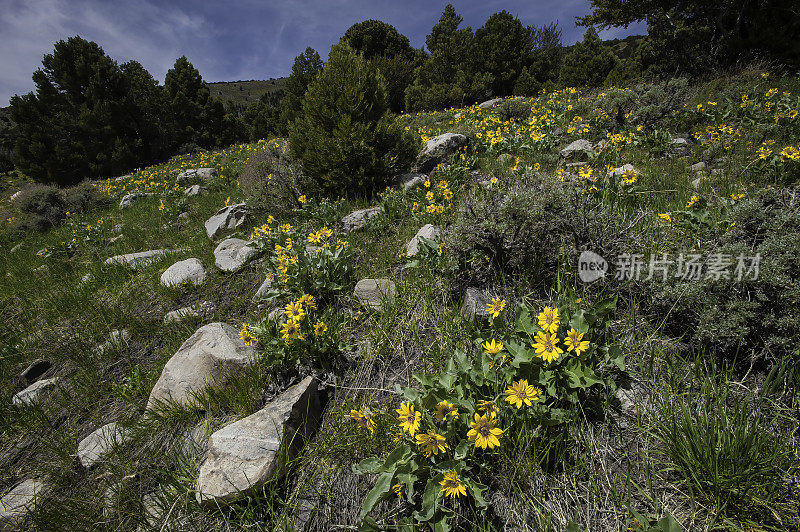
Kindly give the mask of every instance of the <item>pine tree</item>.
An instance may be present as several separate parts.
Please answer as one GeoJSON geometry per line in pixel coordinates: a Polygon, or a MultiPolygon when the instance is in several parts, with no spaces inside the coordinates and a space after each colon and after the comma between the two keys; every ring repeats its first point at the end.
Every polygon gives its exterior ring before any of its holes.
{"type": "Polygon", "coordinates": [[[291,73],[284,86],[284,93],[281,103],[279,130],[283,133],[287,133],[291,124],[301,112],[303,98],[310,83],[323,67],[323,63],[317,51],[308,46],[302,55],[295,57],[291,73]]]}
{"type": "Polygon", "coordinates": [[[166,75],[164,88],[172,111],[172,117],[176,130],[176,144],[184,147],[179,150],[184,151],[196,145],[205,148],[212,148],[220,143],[225,133],[225,113],[223,103],[212,97],[198,70],[183,56],[178,59],[166,75]]]}
{"type": "Polygon", "coordinates": [[[386,186],[388,176],[407,168],[416,153],[417,141],[397,123],[389,112],[385,84],[379,73],[361,56],[345,43],[339,43],[331,48],[328,62],[309,87],[303,100],[301,114],[291,127],[290,144],[292,155],[302,161],[303,170],[307,178],[306,187],[312,194],[335,195],[370,194],[386,186]]]}
{"type": "Polygon", "coordinates": [[[568,86],[601,86],[608,75],[618,62],[617,58],[610,48],[603,43],[594,28],[589,27],[586,32],[583,41],[574,45],[564,58],[561,70],[561,83],[568,86]]]}

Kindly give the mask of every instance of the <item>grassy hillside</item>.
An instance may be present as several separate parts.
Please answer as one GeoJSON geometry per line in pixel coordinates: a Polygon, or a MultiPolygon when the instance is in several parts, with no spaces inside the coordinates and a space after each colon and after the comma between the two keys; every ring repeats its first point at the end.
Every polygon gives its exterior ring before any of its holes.
{"type": "Polygon", "coordinates": [[[248,105],[259,100],[265,94],[278,92],[283,88],[286,78],[275,78],[277,79],[263,80],[237,81],[225,82],[210,82],[208,83],[212,96],[222,100],[224,103],[231,101],[235,103],[248,105]]]}
{"type": "Polygon", "coordinates": [[[280,188],[287,174],[281,139],[185,157],[96,185],[114,205],[73,215],[47,233],[19,232],[14,219],[32,215],[2,192],[0,233],[0,305],[5,325],[0,332],[0,495],[27,478],[41,478],[51,487],[22,528],[41,530],[239,530],[423,529],[445,519],[454,530],[657,530],[789,530],[798,520],[798,295],[800,208],[795,196],[800,168],[800,79],[747,72],[694,87],[681,82],[597,91],[567,89],[528,99],[509,99],[490,109],[474,107],[398,117],[423,142],[445,132],[463,133],[471,143],[407,193],[393,186],[375,198],[300,198],[280,188]],[[311,374],[324,388],[325,409],[320,426],[281,480],[271,482],[229,506],[201,506],[195,500],[198,470],[212,432],[257,411],[291,384],[311,374]],[[262,356],[222,387],[199,392],[191,406],[172,405],[144,416],[147,400],[167,361],[201,325],[217,321],[233,325],[262,356]],[[646,273],[650,257],[724,254],[732,258],[731,279],[624,278],[587,284],[579,280],[578,254],[594,250],[619,270],[618,256],[639,257],[646,273]],[[207,238],[203,223],[225,205],[242,201],[256,208],[247,224],[226,234],[259,242],[261,256],[235,274],[214,267],[216,242],[207,238]],[[126,439],[89,472],[76,462],[78,443],[95,429],[114,420],[130,431],[126,439]],[[53,363],[42,378],[60,377],[54,390],[36,405],[12,405],[21,371],[38,358],[53,363]],[[175,260],[198,257],[209,273],[201,286],[163,287],[159,277],[175,260]],[[352,293],[357,280],[383,277],[396,283],[396,294],[378,310],[366,309],[352,293]],[[432,456],[399,426],[401,402],[422,412],[419,434],[443,433],[447,445],[432,456]],[[166,248],[175,254],[137,270],[104,264],[112,255],[166,248]],[[176,174],[193,167],[214,167],[217,175],[199,196],[184,196],[176,174]],[[304,307],[307,314],[303,338],[288,331],[283,308],[312,291],[318,304],[304,307]],[[413,258],[406,257],[406,243],[428,222],[442,228],[444,235],[413,258]],[[481,449],[467,431],[480,415],[501,429],[496,447],[481,449]],[[763,254],[761,278],[736,282],[735,256],[763,254]],[[164,324],[165,313],[202,301],[211,302],[213,311],[181,322],[164,324]],[[563,351],[549,361],[533,350],[544,329],[555,331],[563,351]],[[373,206],[383,209],[362,228],[347,232],[341,218],[355,210],[373,206]],[[445,496],[441,471],[456,473],[466,487],[463,495],[445,496]],[[485,296],[477,316],[465,315],[461,305],[472,289],[485,296]],[[273,276],[274,298],[259,305],[251,298],[267,277],[273,276]],[[508,389],[525,379],[532,402],[514,404],[508,389]],[[116,203],[132,190],[154,194],[121,211],[116,203]],[[460,416],[435,417],[441,401],[458,408],[460,416]],[[584,349],[566,350],[572,332],[583,332],[584,349]],[[119,329],[128,329],[129,338],[98,349],[119,329]],[[579,138],[589,141],[587,149],[561,154],[579,138]],[[374,507],[365,521],[358,516],[365,501],[374,507]],[[552,330],[546,319],[551,309],[559,310],[552,330]]]}

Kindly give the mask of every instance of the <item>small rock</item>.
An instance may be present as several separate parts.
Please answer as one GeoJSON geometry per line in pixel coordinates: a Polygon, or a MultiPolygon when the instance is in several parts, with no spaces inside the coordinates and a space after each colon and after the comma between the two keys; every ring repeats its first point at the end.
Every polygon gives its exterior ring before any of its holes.
{"type": "Polygon", "coordinates": [[[124,238],[124,235],[118,235],[109,239],[109,244],[113,245],[114,244],[120,240],[124,238]]]}
{"type": "Polygon", "coordinates": [[[11,248],[9,251],[9,253],[15,253],[21,249],[22,245],[23,244],[19,243],[11,248]]]}
{"type": "Polygon", "coordinates": [[[489,314],[486,310],[487,305],[491,302],[491,298],[486,294],[475,288],[467,288],[461,308],[461,313],[465,318],[470,319],[477,317],[483,318],[488,317],[489,314]]]}
{"type": "Polygon", "coordinates": [[[19,380],[27,385],[34,384],[52,365],[50,361],[43,359],[37,359],[30,364],[19,376],[19,380]]]}
{"type": "Polygon", "coordinates": [[[355,297],[364,305],[376,310],[381,309],[383,301],[392,299],[396,292],[396,286],[394,282],[388,279],[362,279],[356,285],[354,291],[355,297]]]}
{"type": "Polygon", "coordinates": [[[560,151],[560,156],[565,159],[578,158],[584,160],[588,158],[588,153],[593,151],[594,146],[590,141],[583,139],[579,139],[574,141],[560,151]]]}
{"type": "Polygon", "coordinates": [[[59,381],[59,377],[54,377],[52,378],[39,380],[29,386],[23,390],[14,395],[12,399],[12,404],[19,406],[28,405],[33,405],[39,402],[56,386],[59,381]]]}
{"type": "Polygon", "coordinates": [[[281,478],[285,473],[287,461],[293,459],[319,422],[321,411],[316,380],[309,376],[300,383],[288,389],[262,409],[217,431],[210,436],[208,453],[200,466],[196,496],[198,503],[207,505],[226,504],[233,502],[257,490],[272,478],[281,478]]]}
{"type": "Polygon", "coordinates": [[[466,136],[454,133],[444,133],[426,142],[425,145],[418,155],[415,165],[417,171],[422,172],[428,172],[448,159],[461,148],[468,146],[468,140],[466,136]]]}
{"type": "Polygon", "coordinates": [[[504,100],[501,98],[495,98],[482,102],[477,106],[481,109],[489,109],[496,105],[497,104],[502,102],[504,100]]]}
{"type": "Polygon", "coordinates": [[[19,190],[10,196],[10,201],[14,202],[15,201],[22,195],[22,190],[19,190]]]}
{"type": "Polygon", "coordinates": [[[382,209],[379,207],[373,207],[366,209],[355,211],[343,217],[342,221],[345,231],[350,231],[358,229],[364,226],[369,219],[381,213],[382,209]]]}
{"type": "Polygon", "coordinates": [[[146,193],[135,192],[124,195],[120,201],[119,208],[124,209],[129,207],[139,200],[145,198],[153,196],[153,193],[146,193]]]}
{"type": "Polygon", "coordinates": [[[239,270],[259,253],[256,249],[249,246],[247,241],[235,238],[230,238],[221,242],[214,250],[215,264],[220,270],[227,272],[235,272],[239,270]]]}
{"type": "Polygon", "coordinates": [[[103,354],[108,350],[120,348],[125,346],[130,338],[130,332],[126,329],[114,329],[109,334],[108,340],[97,346],[96,350],[98,354],[103,354]]]}
{"type": "Polygon", "coordinates": [[[407,192],[420,185],[428,180],[428,175],[420,173],[406,173],[395,177],[394,182],[403,192],[407,192]]]}
{"type": "Polygon", "coordinates": [[[279,321],[282,315],[283,317],[285,310],[284,309],[280,307],[279,307],[272,310],[268,313],[268,319],[274,321],[279,321]]]}
{"type": "Polygon", "coordinates": [[[5,530],[18,530],[28,513],[33,510],[38,502],[46,496],[47,487],[41,480],[29,479],[18,484],[7,493],[0,500],[0,529],[5,530]]]}
{"type": "Polygon", "coordinates": [[[195,169],[190,169],[178,174],[175,181],[179,184],[189,184],[198,180],[206,181],[216,176],[214,168],[199,168],[195,169]]]}
{"type": "Polygon", "coordinates": [[[627,172],[632,171],[637,174],[640,172],[631,164],[625,164],[620,167],[614,169],[609,172],[609,175],[613,177],[620,178],[623,174],[627,172]]]}
{"type": "Polygon", "coordinates": [[[118,182],[120,182],[128,179],[132,176],[130,174],[126,174],[118,177],[113,181],[118,182]]]}
{"type": "Polygon", "coordinates": [[[200,194],[206,190],[201,186],[196,184],[191,186],[184,190],[184,194],[189,197],[195,196],[200,194]]]}
{"type": "Polygon", "coordinates": [[[50,273],[49,268],[47,265],[42,265],[32,270],[37,276],[41,277],[45,277],[50,273]]]}
{"type": "Polygon", "coordinates": [[[701,161],[692,165],[691,168],[692,172],[696,172],[694,173],[705,171],[707,170],[707,165],[706,163],[701,161]]]}
{"type": "Polygon", "coordinates": [[[181,250],[160,249],[113,256],[105,260],[106,265],[118,264],[129,267],[134,269],[146,266],[163,259],[169,253],[182,251],[181,250]]]}
{"type": "Polygon", "coordinates": [[[185,405],[190,405],[194,394],[198,393],[208,386],[221,386],[234,374],[239,373],[257,359],[258,353],[252,346],[246,346],[239,336],[239,331],[226,323],[211,323],[200,328],[187,340],[181,346],[165,365],[160,377],[150,393],[146,410],[151,410],[160,403],[170,401],[185,405]]]}
{"type": "Polygon", "coordinates": [[[692,184],[692,185],[695,191],[699,190],[701,184],[703,180],[703,178],[702,177],[698,177],[690,183],[692,184]]]}
{"type": "Polygon", "coordinates": [[[406,245],[406,255],[409,257],[415,256],[419,250],[419,239],[425,239],[438,241],[442,235],[442,229],[431,224],[425,224],[417,233],[406,245]]]}
{"type": "Polygon", "coordinates": [[[129,434],[129,431],[124,428],[119,426],[116,422],[112,422],[101,427],[96,430],[83,439],[79,444],[77,452],[78,457],[84,468],[89,469],[94,465],[102,460],[114,447],[123,443],[129,434]]]}
{"type": "Polygon", "coordinates": [[[453,116],[454,120],[458,120],[464,115],[460,112],[458,113],[457,113],[453,116]]]}
{"type": "Polygon", "coordinates": [[[564,135],[564,131],[562,128],[558,127],[553,130],[553,135],[558,137],[564,135]]]}
{"type": "Polygon", "coordinates": [[[171,287],[180,285],[184,283],[190,283],[196,286],[202,285],[206,278],[206,271],[199,259],[195,258],[190,258],[185,260],[179,261],[172,265],[161,275],[160,282],[163,286],[171,287]]]}
{"type": "Polygon", "coordinates": [[[243,203],[232,205],[222,208],[205,222],[206,233],[211,240],[216,239],[223,231],[236,229],[244,225],[249,217],[250,209],[243,203]]]}
{"type": "Polygon", "coordinates": [[[163,320],[165,324],[179,322],[189,318],[196,318],[208,316],[213,312],[214,308],[213,303],[206,301],[202,301],[192,305],[168,312],[165,316],[163,320]]]}
{"type": "Polygon", "coordinates": [[[677,137],[677,138],[672,139],[670,143],[673,148],[687,148],[690,144],[690,142],[685,138],[681,137],[677,137]]]}
{"type": "Polygon", "coordinates": [[[260,286],[254,295],[252,300],[256,303],[262,300],[271,289],[272,285],[272,281],[267,277],[260,286]]]}
{"type": "Polygon", "coordinates": [[[514,156],[511,156],[513,155],[506,153],[499,155],[497,159],[500,164],[506,164],[510,163],[515,160],[514,156]]]}
{"type": "Polygon", "coordinates": [[[189,220],[190,216],[188,212],[181,212],[177,217],[178,220],[185,221],[189,220]]]}
{"type": "Polygon", "coordinates": [[[81,283],[86,284],[92,281],[93,279],[93,277],[91,273],[86,273],[81,279],[81,283]]]}

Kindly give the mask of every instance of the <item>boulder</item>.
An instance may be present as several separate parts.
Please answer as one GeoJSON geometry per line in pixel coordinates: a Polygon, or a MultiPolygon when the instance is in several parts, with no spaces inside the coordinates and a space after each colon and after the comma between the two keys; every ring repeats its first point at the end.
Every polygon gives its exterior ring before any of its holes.
{"type": "Polygon", "coordinates": [[[410,257],[415,256],[418,252],[418,241],[422,238],[439,241],[442,235],[442,229],[431,224],[425,224],[417,233],[406,245],[406,256],[410,257]]]}
{"type": "Polygon", "coordinates": [[[19,376],[19,381],[25,384],[26,386],[32,384],[38,380],[43,374],[49,370],[52,365],[50,361],[43,359],[37,359],[30,364],[19,376]]]}
{"type": "Polygon", "coordinates": [[[182,250],[160,249],[113,256],[105,260],[106,265],[116,264],[135,269],[146,266],[163,259],[168,253],[181,251],[182,250]]]}
{"type": "Polygon", "coordinates": [[[129,431],[119,426],[116,422],[112,422],[105,425],[92,432],[79,443],[77,453],[79,459],[84,468],[89,469],[94,465],[102,460],[115,446],[123,443],[129,434],[129,431]]]}
{"type": "Polygon", "coordinates": [[[216,239],[223,231],[236,229],[245,224],[249,216],[250,210],[243,202],[235,205],[230,205],[223,208],[205,222],[206,233],[211,240],[216,239]]]}
{"type": "Polygon", "coordinates": [[[16,201],[22,194],[22,190],[19,190],[10,196],[10,201],[16,201]]]}
{"type": "Polygon", "coordinates": [[[395,185],[399,187],[403,192],[407,192],[420,185],[428,180],[428,175],[420,173],[406,173],[395,177],[394,180],[395,185]]]}
{"type": "Polygon", "coordinates": [[[459,149],[468,145],[468,140],[466,136],[454,133],[444,133],[426,142],[425,145],[418,155],[416,160],[415,167],[418,172],[428,172],[433,169],[439,164],[446,161],[459,149]]]}
{"type": "Polygon", "coordinates": [[[501,98],[495,98],[483,102],[477,105],[481,109],[489,109],[496,105],[497,104],[502,102],[504,100],[501,98]]]}
{"type": "Polygon", "coordinates": [[[235,238],[230,238],[221,242],[214,250],[215,264],[220,270],[227,272],[236,272],[256,256],[258,252],[255,248],[248,246],[248,241],[235,238]]]}
{"type": "Polygon", "coordinates": [[[565,159],[579,158],[583,160],[588,158],[588,152],[593,151],[594,146],[590,141],[583,139],[579,139],[574,141],[560,151],[560,156],[565,159]]]}
{"type": "Polygon", "coordinates": [[[285,474],[287,461],[293,459],[319,422],[321,410],[316,381],[310,375],[298,384],[288,389],[262,409],[215,432],[209,438],[207,454],[200,466],[196,496],[198,503],[206,505],[228,504],[254,492],[274,477],[280,478],[285,474]]]}
{"type": "Polygon", "coordinates": [[[708,167],[706,163],[701,161],[692,165],[691,168],[692,172],[699,173],[697,172],[702,172],[706,171],[708,167]]]}
{"type": "Polygon", "coordinates": [[[489,316],[489,314],[486,310],[487,305],[491,302],[491,298],[486,294],[475,288],[467,288],[461,308],[461,313],[465,318],[470,319],[477,317],[484,318],[489,316]]]}
{"type": "Polygon", "coordinates": [[[498,163],[503,164],[507,164],[513,162],[516,158],[510,154],[506,153],[502,153],[497,159],[498,163]]]}
{"type": "Polygon", "coordinates": [[[130,174],[126,174],[115,178],[114,181],[117,182],[121,182],[131,178],[131,176],[130,174]]]}
{"type": "Polygon", "coordinates": [[[135,192],[124,195],[120,201],[119,208],[124,209],[129,207],[139,200],[145,198],[153,196],[153,193],[146,193],[135,192]]]}
{"type": "Polygon", "coordinates": [[[672,147],[678,149],[687,148],[690,146],[690,142],[685,138],[681,137],[677,137],[677,138],[672,139],[670,143],[672,147]]]}
{"type": "Polygon", "coordinates": [[[463,114],[460,112],[458,113],[456,113],[453,117],[454,120],[458,120],[462,118],[463,114]]]}
{"type": "Polygon", "coordinates": [[[130,332],[126,329],[114,329],[109,334],[108,340],[97,346],[96,350],[100,355],[108,350],[122,347],[126,345],[130,338],[130,332]]]}
{"type": "Polygon", "coordinates": [[[350,231],[358,229],[362,227],[366,224],[367,220],[381,213],[382,209],[379,207],[373,207],[366,209],[355,211],[343,217],[342,221],[345,231],[350,231]]]}
{"type": "Polygon", "coordinates": [[[59,381],[59,377],[54,377],[52,378],[39,380],[29,386],[23,390],[14,395],[12,399],[12,403],[18,406],[29,405],[33,405],[39,402],[56,386],[59,381]]]}
{"type": "Polygon", "coordinates": [[[33,510],[35,506],[40,500],[46,496],[47,487],[41,480],[29,479],[18,484],[0,499],[0,530],[20,530],[20,526],[29,512],[33,510]]]}
{"type": "Polygon", "coordinates": [[[172,401],[185,405],[191,405],[193,394],[198,393],[208,386],[221,386],[233,375],[240,372],[257,359],[257,351],[251,346],[246,346],[239,336],[239,331],[230,325],[216,322],[206,325],[197,330],[178,350],[166,364],[148,399],[147,410],[151,410],[161,402],[172,401]]]}
{"type": "Polygon", "coordinates": [[[189,197],[198,195],[205,191],[205,190],[206,189],[199,185],[196,184],[189,187],[184,190],[184,194],[189,197]]]}
{"type": "Polygon", "coordinates": [[[206,181],[216,176],[214,168],[198,168],[187,170],[178,174],[175,181],[179,184],[189,184],[198,181],[206,181]]]}
{"type": "Polygon", "coordinates": [[[165,324],[179,322],[185,319],[204,317],[210,316],[214,309],[213,303],[206,301],[202,301],[192,305],[168,312],[165,316],[163,320],[165,324]]]}
{"type": "Polygon", "coordinates": [[[163,286],[171,287],[180,285],[184,283],[190,283],[196,286],[202,285],[206,278],[206,271],[199,259],[195,258],[190,258],[185,260],[179,261],[171,266],[161,275],[160,282],[163,286]]]}
{"type": "Polygon", "coordinates": [[[394,282],[388,279],[362,279],[355,285],[354,294],[360,303],[373,309],[377,310],[381,309],[383,302],[394,297],[396,290],[396,286],[394,282]]]}

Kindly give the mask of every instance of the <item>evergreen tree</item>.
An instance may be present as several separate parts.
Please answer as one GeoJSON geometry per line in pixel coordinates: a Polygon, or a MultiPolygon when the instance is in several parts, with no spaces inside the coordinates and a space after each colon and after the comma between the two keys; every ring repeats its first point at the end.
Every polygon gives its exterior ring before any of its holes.
{"type": "Polygon", "coordinates": [[[583,41],[575,44],[564,58],[561,70],[561,83],[568,86],[601,86],[608,75],[616,66],[618,59],[608,46],[603,43],[594,28],[589,27],[586,32],[583,41]]]}
{"type": "Polygon", "coordinates": [[[404,93],[411,80],[417,62],[418,54],[411,46],[407,37],[398,32],[396,28],[381,21],[373,20],[369,20],[353,25],[347,30],[341,40],[346,43],[357,52],[362,54],[382,75],[386,83],[390,108],[395,112],[401,112],[405,109],[404,93]]]}
{"type": "Polygon", "coordinates": [[[182,151],[193,145],[205,148],[211,148],[219,144],[225,134],[225,112],[223,104],[218,100],[212,97],[198,70],[190,63],[186,57],[182,56],[175,63],[172,69],[167,72],[164,87],[172,112],[172,117],[176,130],[176,141],[179,146],[183,146],[182,151]]]}
{"type": "Polygon", "coordinates": [[[508,12],[504,10],[490,16],[484,25],[475,32],[476,49],[479,62],[477,70],[491,75],[491,88],[494,95],[498,96],[511,95],[515,82],[524,68],[532,63],[533,55],[533,30],[529,27],[524,26],[521,21],[508,12]]]}
{"type": "Polygon", "coordinates": [[[281,104],[279,131],[287,133],[291,124],[302,111],[302,101],[310,83],[323,67],[323,63],[318,53],[312,47],[307,47],[304,53],[295,58],[292,68],[292,72],[285,84],[283,97],[281,104]]]}
{"type": "Polygon", "coordinates": [[[332,47],[327,64],[310,85],[303,100],[302,113],[292,125],[290,135],[290,147],[293,156],[302,161],[304,173],[307,177],[306,187],[309,192],[322,195],[370,194],[385,187],[389,176],[407,168],[416,153],[417,141],[394,120],[389,112],[385,85],[381,75],[360,55],[345,43],[340,43],[332,47]]]}

